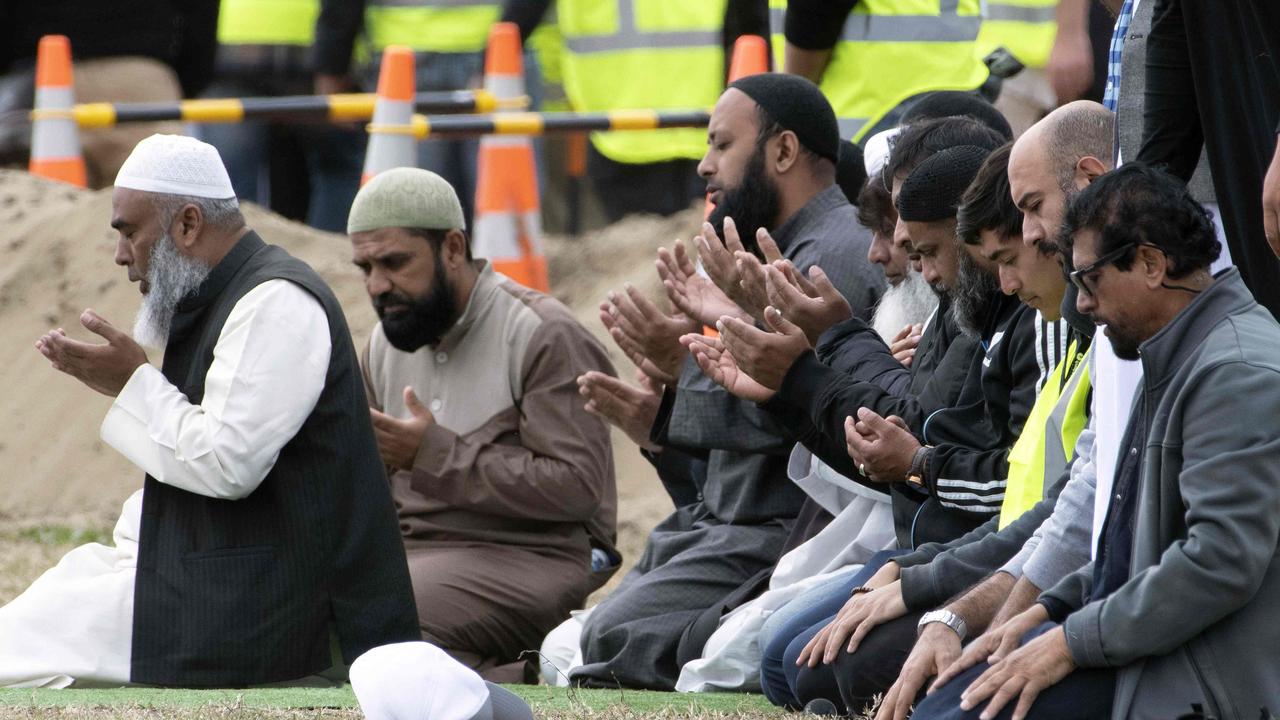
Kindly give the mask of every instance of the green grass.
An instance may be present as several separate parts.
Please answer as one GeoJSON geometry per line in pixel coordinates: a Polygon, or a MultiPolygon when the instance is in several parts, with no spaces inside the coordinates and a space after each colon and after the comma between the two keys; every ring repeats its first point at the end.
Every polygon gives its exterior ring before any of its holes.
{"type": "MultiPolygon", "coordinates": [[[[359,717],[355,697],[349,687],[328,689],[181,690],[137,688],[50,690],[0,690],[0,717],[151,718],[298,717],[320,714],[338,717],[359,717]]],[[[539,718],[618,718],[637,717],[660,718],[728,718],[758,720],[783,717],[783,711],[773,707],[760,695],[735,693],[681,694],[645,691],[568,689],[543,686],[507,686],[528,701],[539,718]]]]}

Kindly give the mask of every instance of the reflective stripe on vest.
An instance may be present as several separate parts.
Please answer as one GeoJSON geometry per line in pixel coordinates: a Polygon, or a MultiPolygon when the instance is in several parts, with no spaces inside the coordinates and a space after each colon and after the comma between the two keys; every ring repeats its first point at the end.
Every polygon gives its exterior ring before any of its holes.
{"type": "MultiPolygon", "coordinates": [[[[842,136],[857,142],[886,114],[909,97],[937,90],[973,90],[982,84],[989,75],[975,49],[981,23],[979,0],[865,0],[849,14],[819,84],[836,112],[842,136]]],[[[776,66],[782,67],[786,0],[770,0],[770,20],[776,66]]]]}
{"type": "MultiPolygon", "coordinates": [[[[557,0],[557,15],[563,40],[563,86],[574,111],[595,112],[629,108],[670,109],[697,109],[713,107],[723,89],[724,55],[721,36],[726,0],[557,0]]],[[[591,142],[602,155],[620,163],[648,163],[679,159],[700,159],[706,151],[706,130],[690,128],[637,133],[592,133],[591,142]]]]}
{"type": "Polygon", "coordinates": [[[981,58],[1002,45],[1021,62],[1029,68],[1042,68],[1046,66],[1056,37],[1056,7],[1059,0],[988,0],[984,5],[983,25],[978,38],[978,53],[981,58]]]}
{"type": "Polygon", "coordinates": [[[225,45],[286,45],[309,46],[313,43],[315,25],[320,9],[319,0],[222,0],[219,10],[217,32],[218,43],[225,45]]]}
{"type": "Polygon", "coordinates": [[[405,45],[419,52],[466,53],[482,51],[486,47],[490,26],[501,18],[501,3],[490,0],[370,0],[365,16],[365,29],[370,45],[378,52],[390,45],[405,45]]]}
{"type": "Polygon", "coordinates": [[[1009,454],[1009,472],[1005,495],[1000,512],[999,527],[1004,528],[1043,499],[1046,483],[1055,482],[1068,466],[1077,438],[1087,423],[1088,399],[1091,386],[1088,370],[1088,352],[1082,353],[1078,350],[1078,341],[1073,340],[1064,359],[1056,368],[1038,397],[1019,437],[1009,454]]]}

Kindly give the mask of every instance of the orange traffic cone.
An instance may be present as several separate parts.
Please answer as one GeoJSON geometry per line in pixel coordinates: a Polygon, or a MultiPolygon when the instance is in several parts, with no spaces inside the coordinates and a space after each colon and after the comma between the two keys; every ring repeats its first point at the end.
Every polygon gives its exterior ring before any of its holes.
{"type": "Polygon", "coordinates": [[[70,42],[65,35],[46,35],[39,40],[35,81],[35,104],[29,170],[31,174],[83,187],[87,185],[86,167],[81,152],[77,125],[70,112],[74,106],[73,75],[70,42]]]}
{"type": "MultiPolygon", "coordinates": [[[[525,136],[486,136],[481,139],[477,167],[477,187],[473,236],[473,251],[476,256],[489,259],[495,270],[528,287],[544,292],[549,292],[547,264],[541,241],[540,207],[532,142],[525,136]]],[[[515,23],[496,23],[491,28],[485,62],[485,87],[500,101],[524,96],[523,67],[519,31],[515,23]]]]}
{"type": "Polygon", "coordinates": [[[410,128],[414,111],[415,82],[414,54],[411,48],[392,45],[384,50],[380,71],[374,113],[369,129],[370,134],[361,181],[362,185],[380,172],[396,167],[416,167],[416,140],[410,128]]]}

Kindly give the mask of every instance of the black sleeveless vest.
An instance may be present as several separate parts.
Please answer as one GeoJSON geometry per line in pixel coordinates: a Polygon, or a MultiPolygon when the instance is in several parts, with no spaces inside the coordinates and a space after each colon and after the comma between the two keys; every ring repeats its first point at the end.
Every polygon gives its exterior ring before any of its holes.
{"type": "Polygon", "coordinates": [[[178,305],[161,366],[164,376],[196,404],[201,402],[215,344],[233,307],[248,292],[267,280],[284,279],[303,287],[319,301],[327,316],[332,346],[325,386],[316,405],[298,433],[285,444],[273,468],[254,492],[240,500],[221,500],[198,495],[146,478],[135,586],[131,670],[132,682],[168,686],[229,687],[285,681],[320,672],[331,666],[330,630],[336,631],[347,664],[371,646],[420,639],[414,598],[389,486],[372,431],[367,402],[352,342],[340,306],[323,280],[305,264],[249,232],[213,270],[203,285],[178,305]]]}

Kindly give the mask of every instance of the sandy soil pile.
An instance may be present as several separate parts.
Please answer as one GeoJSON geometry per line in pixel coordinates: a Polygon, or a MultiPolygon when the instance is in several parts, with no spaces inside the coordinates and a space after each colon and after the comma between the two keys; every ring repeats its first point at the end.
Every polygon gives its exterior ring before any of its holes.
{"type": "MultiPolygon", "coordinates": [[[[0,519],[26,524],[36,519],[96,518],[109,527],[123,499],[141,485],[141,472],[98,439],[98,428],[111,401],[50,368],[33,343],[46,330],[59,326],[80,339],[92,336],[78,324],[80,311],[91,307],[121,328],[130,328],[139,303],[137,288],[112,261],[115,240],[110,221],[110,190],[88,192],[33,178],[22,172],[0,171],[0,330],[0,488],[0,519]]],[[[553,288],[558,296],[611,348],[620,373],[629,378],[632,369],[608,339],[596,318],[596,307],[607,291],[629,281],[656,295],[660,289],[652,264],[654,248],[679,236],[688,237],[697,229],[701,213],[694,209],[670,219],[637,217],[580,238],[547,238],[553,288]]],[[[375,321],[358,273],[351,267],[346,239],[290,222],[254,205],[245,209],[249,224],[265,238],[308,262],[330,283],[343,306],[358,346],[362,346],[375,321]]],[[[670,511],[670,503],[650,468],[626,437],[614,437],[620,501],[620,540],[629,565],[638,557],[647,530],[670,511]]]]}

